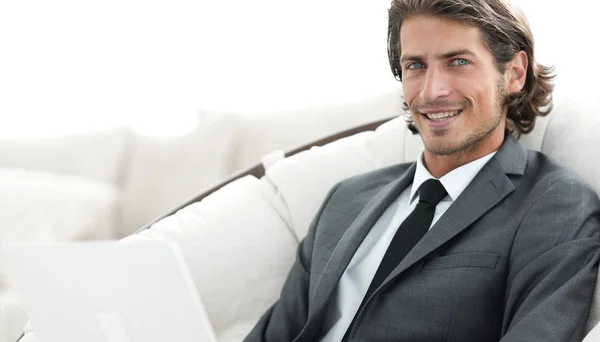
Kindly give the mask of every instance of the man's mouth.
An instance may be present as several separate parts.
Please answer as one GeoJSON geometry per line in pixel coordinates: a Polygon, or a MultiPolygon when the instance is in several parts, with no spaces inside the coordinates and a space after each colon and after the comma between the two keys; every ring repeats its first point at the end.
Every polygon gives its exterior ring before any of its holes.
{"type": "Polygon", "coordinates": [[[433,121],[442,121],[449,118],[459,115],[462,111],[462,108],[461,110],[453,111],[442,112],[430,113],[421,113],[424,115],[430,120],[433,121]]]}

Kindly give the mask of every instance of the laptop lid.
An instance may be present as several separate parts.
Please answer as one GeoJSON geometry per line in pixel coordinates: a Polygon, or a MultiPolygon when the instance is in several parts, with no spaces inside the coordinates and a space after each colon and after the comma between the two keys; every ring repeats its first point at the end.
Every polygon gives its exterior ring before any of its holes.
{"type": "Polygon", "coordinates": [[[0,261],[14,289],[19,293],[40,342],[155,342],[174,341],[181,342],[216,341],[215,335],[183,257],[176,247],[162,242],[140,240],[126,243],[108,242],[96,242],[50,245],[15,245],[3,247],[0,251],[0,261]]]}

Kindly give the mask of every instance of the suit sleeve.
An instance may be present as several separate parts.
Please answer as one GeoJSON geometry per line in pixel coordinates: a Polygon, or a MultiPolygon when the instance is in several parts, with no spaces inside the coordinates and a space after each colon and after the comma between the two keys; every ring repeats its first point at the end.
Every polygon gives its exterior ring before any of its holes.
{"type": "Polygon", "coordinates": [[[276,303],[260,318],[258,322],[249,334],[244,340],[246,342],[281,342],[292,341],[301,331],[305,325],[308,317],[308,301],[312,254],[315,235],[319,220],[328,203],[338,186],[337,184],[330,190],[312,222],[306,237],[299,244],[295,261],[284,284],[280,297],[276,303]]]}
{"type": "Polygon", "coordinates": [[[506,291],[502,342],[517,341],[562,341],[582,341],[597,275],[598,262],[600,255],[600,202],[596,193],[578,179],[571,178],[558,181],[547,190],[535,203],[524,218],[516,235],[510,257],[506,291]]]}

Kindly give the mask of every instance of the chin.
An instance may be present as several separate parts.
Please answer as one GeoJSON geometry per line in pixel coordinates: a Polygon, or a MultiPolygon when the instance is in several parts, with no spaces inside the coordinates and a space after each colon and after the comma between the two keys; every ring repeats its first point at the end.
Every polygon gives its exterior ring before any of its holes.
{"type": "Polygon", "coordinates": [[[430,153],[433,155],[438,156],[449,156],[457,154],[463,150],[463,149],[455,146],[451,146],[447,145],[443,146],[435,145],[436,146],[425,145],[425,149],[430,153]]]}
{"type": "Polygon", "coordinates": [[[476,148],[478,144],[470,139],[457,140],[450,136],[446,133],[447,134],[439,135],[435,135],[427,137],[422,136],[425,149],[430,153],[437,156],[447,156],[458,155],[465,152],[476,148]]]}

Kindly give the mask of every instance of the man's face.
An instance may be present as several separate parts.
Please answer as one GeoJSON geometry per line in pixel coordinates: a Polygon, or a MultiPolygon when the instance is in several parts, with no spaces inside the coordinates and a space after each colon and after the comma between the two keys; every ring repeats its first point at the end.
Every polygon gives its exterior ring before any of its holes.
{"type": "Polygon", "coordinates": [[[429,16],[415,16],[404,21],[401,27],[401,62],[404,99],[410,108],[413,119],[422,137],[426,150],[433,155],[444,156],[475,154],[488,150],[492,144],[499,145],[504,137],[505,115],[504,103],[507,95],[505,79],[496,67],[493,56],[483,43],[479,29],[456,21],[429,16]]]}

